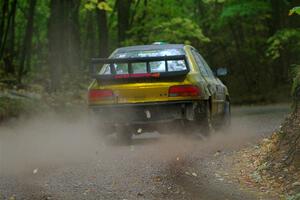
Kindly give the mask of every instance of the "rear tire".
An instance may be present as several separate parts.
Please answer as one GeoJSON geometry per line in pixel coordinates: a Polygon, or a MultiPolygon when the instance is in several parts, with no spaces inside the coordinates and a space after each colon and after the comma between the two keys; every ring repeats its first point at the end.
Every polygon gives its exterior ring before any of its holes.
{"type": "Polygon", "coordinates": [[[221,132],[222,132],[226,133],[230,131],[231,121],[231,112],[230,103],[229,101],[225,101],[224,106],[224,111],[223,113],[218,120],[216,125],[215,125],[217,130],[221,132]]]}
{"type": "Polygon", "coordinates": [[[228,132],[230,131],[231,123],[231,109],[230,102],[228,101],[226,101],[224,107],[224,111],[223,120],[222,127],[223,131],[227,133],[228,132]]]}
{"type": "Polygon", "coordinates": [[[212,122],[211,107],[209,101],[207,101],[205,107],[205,112],[201,120],[202,135],[203,134],[205,136],[210,136],[213,129],[212,122]]]}
{"type": "Polygon", "coordinates": [[[188,134],[197,136],[201,137],[201,138],[210,136],[211,133],[213,129],[212,123],[212,119],[210,105],[209,101],[206,101],[202,106],[200,109],[201,113],[198,113],[197,112],[195,121],[190,121],[186,123],[186,127],[188,132],[188,134]]]}

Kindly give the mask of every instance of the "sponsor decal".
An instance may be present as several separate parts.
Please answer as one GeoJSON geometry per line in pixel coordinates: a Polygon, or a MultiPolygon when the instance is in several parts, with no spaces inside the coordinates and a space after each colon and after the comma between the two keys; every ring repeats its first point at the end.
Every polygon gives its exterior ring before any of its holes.
{"type": "Polygon", "coordinates": [[[140,74],[123,74],[115,75],[114,78],[117,79],[135,78],[152,78],[150,77],[156,78],[160,77],[160,73],[142,73],[140,74]]]}

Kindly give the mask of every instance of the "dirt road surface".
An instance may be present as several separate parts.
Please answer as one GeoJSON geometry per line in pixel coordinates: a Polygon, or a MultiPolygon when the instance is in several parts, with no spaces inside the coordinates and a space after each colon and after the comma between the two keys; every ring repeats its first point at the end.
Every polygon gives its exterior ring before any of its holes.
{"type": "MultiPolygon", "coordinates": [[[[147,133],[134,137],[131,145],[105,144],[100,136],[96,127],[92,127],[89,119],[82,113],[72,117],[53,114],[42,115],[32,119],[19,119],[0,126],[0,199],[125,199],[197,199],[201,200],[238,199],[248,200],[259,199],[277,199],[250,189],[244,188],[234,181],[228,181],[226,171],[230,171],[232,163],[226,158],[235,151],[247,146],[255,144],[259,139],[268,135],[279,126],[289,110],[289,105],[274,105],[270,106],[238,107],[233,109],[232,130],[229,134],[215,133],[211,138],[201,139],[191,137],[187,138],[179,134],[161,135],[154,133],[147,133]]],[[[171,133],[178,130],[170,130],[171,133]]]]}

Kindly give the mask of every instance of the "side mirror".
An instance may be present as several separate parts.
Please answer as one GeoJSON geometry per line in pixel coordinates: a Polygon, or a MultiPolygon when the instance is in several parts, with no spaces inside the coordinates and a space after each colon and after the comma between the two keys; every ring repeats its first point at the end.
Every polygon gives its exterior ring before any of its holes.
{"type": "Polygon", "coordinates": [[[219,76],[217,77],[222,76],[226,76],[228,72],[227,68],[225,67],[221,68],[218,68],[216,71],[216,76],[219,76]]]}

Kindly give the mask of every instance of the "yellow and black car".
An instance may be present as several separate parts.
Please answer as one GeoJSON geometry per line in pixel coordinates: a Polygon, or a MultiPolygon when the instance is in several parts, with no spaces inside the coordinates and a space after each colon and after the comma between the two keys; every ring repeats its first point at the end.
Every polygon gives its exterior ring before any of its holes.
{"type": "Polygon", "coordinates": [[[226,126],[230,123],[230,100],[228,91],[226,87],[216,76],[225,75],[227,72],[225,68],[218,69],[215,76],[206,62],[197,50],[192,46],[180,44],[153,44],[151,45],[131,46],[116,49],[108,59],[98,58],[93,58],[91,62],[91,72],[94,80],[89,87],[88,92],[88,100],[89,108],[95,113],[101,116],[101,123],[107,125],[105,129],[117,132],[120,137],[124,139],[130,139],[134,131],[137,127],[141,129],[146,129],[150,127],[159,127],[161,123],[167,124],[184,126],[185,132],[198,132],[207,134],[211,128],[218,128],[226,126]]]}

